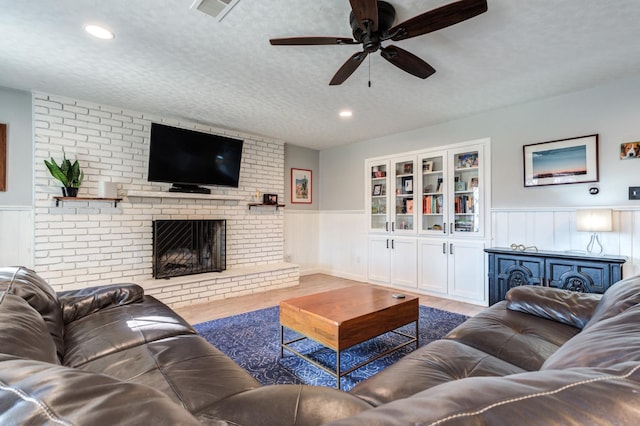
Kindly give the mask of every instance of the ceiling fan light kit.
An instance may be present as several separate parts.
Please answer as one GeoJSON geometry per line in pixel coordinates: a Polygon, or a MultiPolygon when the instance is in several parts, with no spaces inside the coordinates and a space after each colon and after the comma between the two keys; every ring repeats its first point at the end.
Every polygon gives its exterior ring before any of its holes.
{"type": "Polygon", "coordinates": [[[363,50],[352,55],[339,69],[331,80],[329,85],[339,85],[352,75],[368,55],[379,50],[382,57],[389,62],[404,71],[417,77],[424,79],[435,73],[435,69],[419,57],[394,45],[382,46],[382,42],[390,40],[397,41],[418,36],[445,28],[476,16],[487,11],[487,0],[460,0],[440,7],[416,16],[393,27],[396,16],[395,8],[388,2],[377,0],[350,0],[352,10],[349,17],[353,38],[335,37],[295,37],[271,39],[270,44],[275,45],[339,45],[362,44],[363,50]]]}

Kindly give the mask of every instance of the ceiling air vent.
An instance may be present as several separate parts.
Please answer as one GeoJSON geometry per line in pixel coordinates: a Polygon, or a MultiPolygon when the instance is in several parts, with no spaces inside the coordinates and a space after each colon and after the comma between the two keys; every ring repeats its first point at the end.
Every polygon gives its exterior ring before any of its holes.
{"type": "Polygon", "coordinates": [[[192,9],[196,9],[221,21],[224,17],[235,5],[239,0],[195,0],[191,7],[192,9]]]}

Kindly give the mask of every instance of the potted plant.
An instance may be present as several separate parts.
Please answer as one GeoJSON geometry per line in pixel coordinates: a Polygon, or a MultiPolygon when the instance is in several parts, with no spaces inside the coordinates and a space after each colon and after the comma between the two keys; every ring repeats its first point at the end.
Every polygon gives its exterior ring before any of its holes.
{"type": "Polygon", "coordinates": [[[78,192],[78,189],[81,185],[84,178],[84,173],[81,169],[77,160],[73,163],[67,159],[65,154],[63,152],[63,161],[58,165],[52,156],[51,161],[44,160],[46,166],[53,177],[61,182],[63,186],[62,189],[63,196],[76,197],[78,192]]]}

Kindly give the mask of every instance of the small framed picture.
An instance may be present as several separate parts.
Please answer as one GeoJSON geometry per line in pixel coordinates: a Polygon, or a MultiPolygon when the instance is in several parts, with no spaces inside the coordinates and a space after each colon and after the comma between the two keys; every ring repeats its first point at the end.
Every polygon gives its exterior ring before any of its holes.
{"type": "Polygon", "coordinates": [[[635,141],[637,142],[632,142],[622,143],[620,153],[620,159],[624,160],[629,159],[635,159],[640,158],[640,141],[635,141]]]}
{"type": "Polygon", "coordinates": [[[433,170],[433,161],[425,161],[423,164],[423,172],[432,172],[433,170]]]}
{"type": "Polygon", "coordinates": [[[414,193],[413,192],[413,177],[404,177],[402,180],[402,185],[403,193],[408,194],[414,193]]]}
{"type": "Polygon", "coordinates": [[[277,205],[278,203],[278,195],[276,194],[263,194],[263,204],[270,205],[277,205]]]}
{"type": "Polygon", "coordinates": [[[407,200],[406,201],[406,213],[413,213],[414,209],[414,203],[413,199],[409,199],[407,200]]]}
{"type": "Polygon", "coordinates": [[[312,204],[312,170],[305,169],[291,168],[291,204],[312,204]]]}
{"type": "Polygon", "coordinates": [[[467,189],[471,190],[471,189],[479,187],[478,186],[479,181],[478,177],[471,177],[468,182],[467,185],[467,189]]]}
{"type": "Polygon", "coordinates": [[[381,196],[382,194],[382,184],[375,184],[373,188],[372,195],[375,196],[381,196]]]}
{"type": "Polygon", "coordinates": [[[413,173],[413,163],[411,162],[407,163],[405,163],[403,167],[403,171],[405,174],[409,174],[413,173]]]}

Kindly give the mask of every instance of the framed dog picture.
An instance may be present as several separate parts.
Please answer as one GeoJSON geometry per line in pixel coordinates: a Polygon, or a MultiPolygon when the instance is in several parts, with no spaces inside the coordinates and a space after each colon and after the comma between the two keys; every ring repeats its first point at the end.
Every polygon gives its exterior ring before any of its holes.
{"type": "Polygon", "coordinates": [[[640,158],[640,140],[635,142],[621,143],[620,158],[622,160],[640,158]]]}

